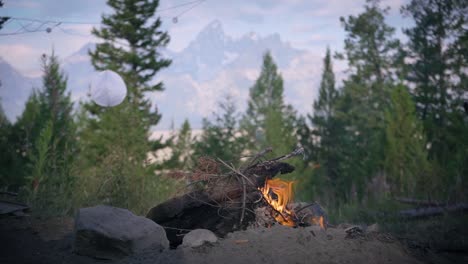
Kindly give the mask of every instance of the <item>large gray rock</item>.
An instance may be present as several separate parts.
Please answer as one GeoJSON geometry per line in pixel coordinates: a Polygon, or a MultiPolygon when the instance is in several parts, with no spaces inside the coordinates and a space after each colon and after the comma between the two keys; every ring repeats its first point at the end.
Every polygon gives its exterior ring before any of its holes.
{"type": "Polygon", "coordinates": [[[217,242],[218,239],[214,233],[209,230],[203,229],[196,229],[192,231],[191,231],[184,236],[183,240],[182,247],[198,247],[206,243],[213,243],[217,242]]]}
{"type": "Polygon", "coordinates": [[[74,244],[74,251],[79,254],[104,259],[115,259],[147,250],[151,250],[156,253],[169,248],[169,243],[164,228],[149,219],[135,215],[128,210],[108,206],[101,205],[93,207],[80,209],[75,219],[74,244]]]}

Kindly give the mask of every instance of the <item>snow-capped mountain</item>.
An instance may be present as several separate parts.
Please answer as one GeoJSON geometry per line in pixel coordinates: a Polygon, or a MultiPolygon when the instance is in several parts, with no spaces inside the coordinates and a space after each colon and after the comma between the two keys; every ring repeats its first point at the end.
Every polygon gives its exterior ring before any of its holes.
{"type": "Polygon", "coordinates": [[[25,102],[33,90],[33,88],[39,88],[40,78],[29,78],[24,76],[18,71],[0,57],[0,102],[4,110],[6,115],[9,120],[15,120],[23,111],[25,102]]]}
{"type": "MultiPolygon", "coordinates": [[[[239,110],[244,110],[249,89],[253,84],[260,71],[263,55],[267,50],[271,51],[273,58],[278,65],[285,82],[285,91],[286,101],[300,110],[310,109],[320,73],[320,67],[316,62],[321,60],[304,51],[293,48],[289,43],[283,41],[278,34],[261,36],[253,32],[247,33],[239,38],[233,38],[225,33],[222,24],[216,20],[209,24],[190,42],[186,48],[178,52],[165,49],[160,52],[173,61],[170,67],[161,71],[154,81],[163,81],[165,91],[148,95],[158,107],[159,111],[163,114],[163,119],[156,129],[168,129],[173,122],[178,127],[185,118],[189,119],[193,127],[200,128],[202,117],[206,117],[216,110],[217,102],[221,100],[224,95],[231,94],[239,104],[239,110]]],[[[68,77],[68,86],[72,93],[72,98],[76,100],[85,99],[91,77],[94,72],[87,51],[95,49],[95,44],[89,43],[70,56],[62,60],[62,66],[68,77]]],[[[0,79],[6,84],[1,89],[2,103],[9,119],[22,111],[24,102],[29,90],[25,89],[21,95],[11,97],[2,91],[6,88],[10,91],[15,85],[13,81],[5,81],[6,75],[2,69],[0,79]]],[[[17,81],[25,86],[32,81],[20,76],[17,81]]]]}

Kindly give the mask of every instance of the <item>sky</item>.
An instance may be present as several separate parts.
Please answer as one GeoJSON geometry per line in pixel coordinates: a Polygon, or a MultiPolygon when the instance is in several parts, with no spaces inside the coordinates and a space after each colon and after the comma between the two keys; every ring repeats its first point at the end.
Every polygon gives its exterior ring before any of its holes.
{"type": "MultiPolygon", "coordinates": [[[[220,20],[227,35],[238,37],[248,32],[255,32],[261,35],[267,35],[277,33],[293,47],[306,50],[312,54],[323,56],[327,44],[333,50],[341,50],[345,34],[339,22],[339,17],[357,14],[363,10],[364,0],[355,1],[335,0],[238,0],[234,1],[208,0],[203,1],[185,0],[160,0],[159,13],[163,21],[163,27],[168,31],[171,38],[168,48],[175,51],[179,51],[186,47],[201,29],[213,20],[220,20]],[[172,22],[177,16],[177,23],[172,22]]],[[[101,14],[110,11],[105,0],[4,0],[5,5],[0,10],[0,16],[71,22],[78,23],[63,23],[59,26],[52,29],[50,33],[40,32],[17,35],[0,36],[0,56],[17,69],[23,74],[29,76],[38,76],[41,74],[39,60],[41,54],[50,52],[52,47],[60,58],[65,58],[75,52],[85,44],[96,40],[90,33],[91,28],[99,26],[101,14]]],[[[392,8],[386,22],[397,28],[397,36],[402,37],[401,29],[408,21],[399,14],[399,7],[407,2],[407,0],[383,0],[383,5],[392,8]]],[[[23,26],[34,28],[40,25],[36,23],[29,25],[24,22],[10,21],[0,33],[14,33],[23,26]]]]}

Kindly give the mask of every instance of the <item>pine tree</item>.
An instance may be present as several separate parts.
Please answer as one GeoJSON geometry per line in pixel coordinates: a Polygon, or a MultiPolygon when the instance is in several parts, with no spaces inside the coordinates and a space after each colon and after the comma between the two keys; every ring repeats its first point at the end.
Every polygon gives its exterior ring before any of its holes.
{"type": "MultiPolygon", "coordinates": [[[[261,72],[254,85],[250,89],[250,96],[246,113],[242,120],[242,128],[246,133],[248,141],[247,149],[252,153],[265,149],[267,147],[272,147],[273,151],[271,153],[272,156],[279,156],[290,152],[295,149],[298,143],[297,126],[298,120],[296,111],[291,106],[284,103],[283,96],[284,91],[283,84],[283,80],[273,59],[268,51],[263,58],[263,63],[261,72]]],[[[296,172],[287,176],[291,178],[299,178],[301,169],[302,162],[295,160],[291,163],[297,166],[296,172]]]]}
{"type": "Polygon", "coordinates": [[[76,151],[76,132],[72,112],[73,105],[71,101],[70,94],[67,90],[67,78],[61,70],[56,56],[52,52],[51,56],[42,55],[42,67],[43,75],[41,88],[33,90],[26,103],[25,109],[12,128],[9,138],[9,147],[15,155],[6,169],[9,174],[15,175],[15,179],[9,183],[17,187],[21,185],[25,186],[26,197],[40,213],[66,214],[71,210],[70,203],[73,190],[74,178],[71,172],[71,167],[76,151]]]}
{"type": "Polygon", "coordinates": [[[246,137],[240,133],[238,115],[232,96],[227,96],[223,101],[218,103],[218,110],[213,113],[212,120],[206,119],[203,120],[203,132],[200,137],[195,146],[195,156],[201,157],[202,156],[216,157],[233,164],[238,164],[241,156],[246,146],[246,137]]]}
{"type": "Polygon", "coordinates": [[[411,95],[415,98],[418,116],[422,119],[430,145],[429,158],[441,166],[439,175],[447,175],[441,179],[448,195],[454,195],[448,188],[454,185],[460,186],[468,184],[467,174],[468,170],[466,154],[468,143],[468,127],[466,123],[462,105],[467,93],[468,80],[466,70],[468,59],[467,45],[468,33],[466,29],[468,5],[466,1],[450,0],[446,1],[438,0],[413,0],[402,8],[403,14],[412,18],[415,22],[414,27],[405,29],[404,32],[408,37],[407,51],[409,55],[408,65],[409,63],[408,81],[414,85],[411,95]]]}
{"type": "Polygon", "coordinates": [[[13,180],[10,175],[11,175],[11,167],[12,159],[15,155],[14,147],[13,147],[11,142],[9,142],[12,126],[5,114],[0,100],[0,166],[2,169],[0,172],[0,185],[7,186],[11,184],[13,180]]]}
{"type": "MultiPolygon", "coordinates": [[[[152,80],[158,71],[170,65],[171,61],[166,59],[162,59],[159,50],[167,45],[169,41],[168,33],[160,30],[161,22],[160,18],[154,18],[160,1],[154,0],[133,0],[129,1],[117,0],[108,0],[108,5],[114,10],[114,14],[103,15],[102,20],[103,26],[99,29],[93,28],[93,34],[105,42],[96,45],[96,50],[90,53],[92,64],[98,70],[110,69],[118,73],[123,77],[128,90],[127,99],[124,103],[138,110],[138,127],[147,131],[158,123],[161,117],[157,109],[151,110],[151,103],[149,99],[144,97],[146,93],[164,90],[161,82],[153,84],[152,80]]],[[[89,103],[85,107],[90,113],[99,115],[107,111],[89,103]]],[[[149,143],[154,151],[161,146],[161,142],[154,141],[149,143]]],[[[127,107],[116,108],[124,111],[127,107]]]]}
{"type": "Polygon", "coordinates": [[[95,52],[90,52],[93,66],[98,70],[110,69],[121,75],[125,81],[128,89],[127,101],[138,108],[142,113],[145,120],[144,126],[150,127],[157,124],[160,118],[158,111],[151,111],[151,103],[149,99],[145,98],[145,92],[163,91],[163,85],[161,81],[155,84],[151,82],[158,71],[170,65],[171,61],[167,59],[162,59],[160,54],[159,49],[166,46],[170,39],[168,33],[160,30],[162,23],[160,17],[154,18],[159,4],[159,0],[108,0],[107,4],[113,9],[114,13],[102,16],[102,28],[93,28],[92,33],[105,42],[97,44],[95,52]]]}
{"type": "MultiPolygon", "coordinates": [[[[7,22],[10,18],[11,17],[4,16],[0,16],[0,31],[3,27],[3,24],[7,22]]],[[[3,4],[3,0],[0,0],[0,8],[3,7],[4,3],[3,4]]]]}
{"type": "Polygon", "coordinates": [[[17,187],[26,185],[26,177],[30,175],[31,159],[34,149],[35,142],[39,136],[43,125],[42,122],[45,120],[38,121],[40,118],[40,104],[37,93],[34,89],[26,102],[25,108],[23,112],[16,122],[12,127],[12,131],[9,138],[10,145],[15,156],[16,163],[12,163],[6,170],[8,174],[15,175],[10,184],[17,187]]]}
{"type": "Polygon", "coordinates": [[[345,41],[345,52],[337,56],[347,60],[351,74],[350,80],[357,83],[365,84],[372,86],[373,92],[382,95],[382,85],[386,82],[390,82],[399,78],[395,74],[396,70],[395,67],[400,66],[400,53],[401,49],[399,40],[393,37],[396,29],[386,24],[385,17],[389,11],[389,7],[382,9],[380,6],[380,0],[367,0],[364,7],[365,11],[357,16],[350,15],[347,20],[342,16],[340,20],[347,34],[345,41]]]}
{"type": "Polygon", "coordinates": [[[400,84],[393,90],[391,95],[392,105],[386,112],[386,119],[388,123],[386,127],[386,150],[385,169],[388,174],[390,182],[393,188],[392,195],[415,195],[425,193],[427,194],[430,186],[426,186],[431,182],[430,176],[429,163],[427,159],[426,140],[421,122],[417,117],[414,104],[406,87],[400,84]]]}
{"type": "Polygon", "coordinates": [[[330,151],[334,144],[336,139],[336,131],[332,131],[336,122],[336,105],[338,96],[338,92],[335,87],[335,77],[333,71],[330,52],[328,48],[324,60],[324,67],[320,86],[318,99],[314,102],[313,109],[313,116],[308,116],[313,126],[313,134],[320,139],[317,144],[319,149],[317,158],[322,167],[330,177],[335,178],[336,174],[337,174],[335,170],[336,166],[329,155],[330,151]]]}
{"type": "Polygon", "coordinates": [[[340,19],[347,34],[345,41],[345,49],[344,54],[338,54],[338,58],[347,59],[350,75],[345,81],[337,112],[337,116],[344,129],[342,136],[345,160],[340,166],[346,174],[339,176],[343,181],[343,186],[351,186],[355,191],[349,190],[350,194],[345,196],[346,200],[355,199],[361,200],[364,195],[366,183],[370,177],[382,170],[384,155],[385,110],[390,103],[390,94],[393,82],[398,76],[398,68],[401,64],[401,48],[398,40],[393,37],[395,29],[385,24],[385,16],[388,12],[389,8],[381,9],[378,0],[368,0],[365,6],[365,11],[357,16],[351,16],[340,19]]]}
{"type": "Polygon", "coordinates": [[[271,55],[270,52],[266,52],[263,58],[263,63],[260,75],[257,79],[254,85],[250,89],[250,98],[249,98],[247,111],[242,120],[242,127],[246,130],[249,141],[249,148],[255,151],[266,147],[273,142],[266,142],[265,134],[267,114],[272,111],[272,109],[282,112],[284,108],[283,95],[284,90],[283,85],[283,80],[271,55]]]}
{"type": "Polygon", "coordinates": [[[175,139],[170,147],[172,151],[172,155],[170,159],[165,163],[166,167],[184,170],[192,169],[194,160],[193,161],[194,143],[194,138],[192,135],[192,130],[189,121],[186,119],[182,125],[175,139]]]}
{"type": "Polygon", "coordinates": [[[312,136],[317,139],[311,143],[311,148],[315,148],[315,162],[318,167],[313,178],[310,178],[311,183],[322,183],[323,194],[331,195],[329,197],[339,197],[343,190],[337,186],[337,182],[341,174],[339,170],[340,155],[341,151],[340,138],[341,130],[336,116],[337,102],[339,94],[335,86],[335,77],[332,65],[330,50],[328,48],[324,60],[324,64],[318,99],[313,103],[313,116],[308,115],[312,125],[312,136]]]}
{"type": "Polygon", "coordinates": [[[152,80],[156,73],[170,64],[170,60],[162,59],[159,50],[168,44],[169,38],[167,32],[160,31],[161,21],[159,17],[155,17],[159,1],[151,0],[108,0],[107,3],[114,13],[102,15],[102,27],[93,29],[92,33],[104,42],[97,44],[95,52],[90,52],[92,64],[98,70],[110,69],[118,73],[124,80],[128,90],[127,97],[121,105],[111,108],[101,108],[96,105],[89,103],[83,106],[85,113],[82,114],[80,139],[82,147],[79,164],[88,175],[83,174],[84,188],[88,188],[92,194],[89,199],[95,202],[101,202],[134,210],[138,213],[142,213],[164,196],[169,188],[161,179],[155,176],[156,164],[149,164],[147,156],[149,152],[154,151],[164,146],[160,140],[149,140],[150,129],[159,122],[161,116],[156,109],[151,109],[151,103],[145,94],[163,90],[163,86],[161,82],[153,84],[152,80]],[[90,178],[100,188],[86,185],[90,178]]]}
{"type": "Polygon", "coordinates": [[[67,89],[67,78],[60,68],[57,55],[56,57],[53,52],[51,56],[43,55],[42,59],[43,81],[43,89],[38,94],[38,98],[40,105],[40,120],[50,120],[52,127],[52,136],[51,141],[52,143],[50,156],[51,168],[53,170],[48,173],[57,174],[63,174],[67,176],[68,172],[62,170],[71,165],[76,149],[75,139],[76,135],[76,128],[73,119],[72,113],[73,105],[70,93],[67,89]]]}

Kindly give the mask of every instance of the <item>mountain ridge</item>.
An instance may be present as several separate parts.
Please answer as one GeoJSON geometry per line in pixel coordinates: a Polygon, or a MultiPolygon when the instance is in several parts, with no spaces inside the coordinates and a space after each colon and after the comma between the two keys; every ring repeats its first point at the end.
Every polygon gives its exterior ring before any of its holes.
{"type": "MultiPolygon", "coordinates": [[[[309,81],[311,86],[315,83],[307,74],[298,75],[305,61],[306,51],[294,48],[289,43],[282,40],[280,34],[271,34],[263,36],[251,31],[237,38],[225,34],[221,21],[215,20],[205,26],[185,48],[178,52],[167,49],[161,49],[160,53],[174,61],[169,68],[161,70],[153,81],[163,81],[165,90],[147,96],[158,106],[159,111],[164,115],[158,129],[168,129],[172,123],[181,124],[185,118],[189,119],[193,127],[200,128],[202,123],[202,118],[209,116],[216,109],[217,103],[228,93],[238,101],[239,111],[244,109],[249,89],[253,84],[260,71],[263,54],[269,49],[286,82],[291,88],[285,90],[285,95],[292,102],[304,96],[296,91],[298,87],[305,87],[309,81]]],[[[88,55],[88,50],[93,50],[97,44],[89,42],[71,55],[62,60],[62,68],[68,76],[68,87],[71,92],[73,101],[85,100],[90,81],[90,77],[95,72],[88,55]]],[[[20,113],[24,107],[24,101],[28,98],[21,94],[16,98],[8,97],[9,101],[14,99],[15,103],[7,105],[2,102],[9,118],[20,113]],[[23,100],[23,107],[19,106],[23,100]]],[[[15,92],[12,87],[4,87],[10,91],[15,92]]],[[[0,81],[6,76],[0,76],[0,81]]],[[[315,76],[316,72],[311,73],[315,76]]]]}

